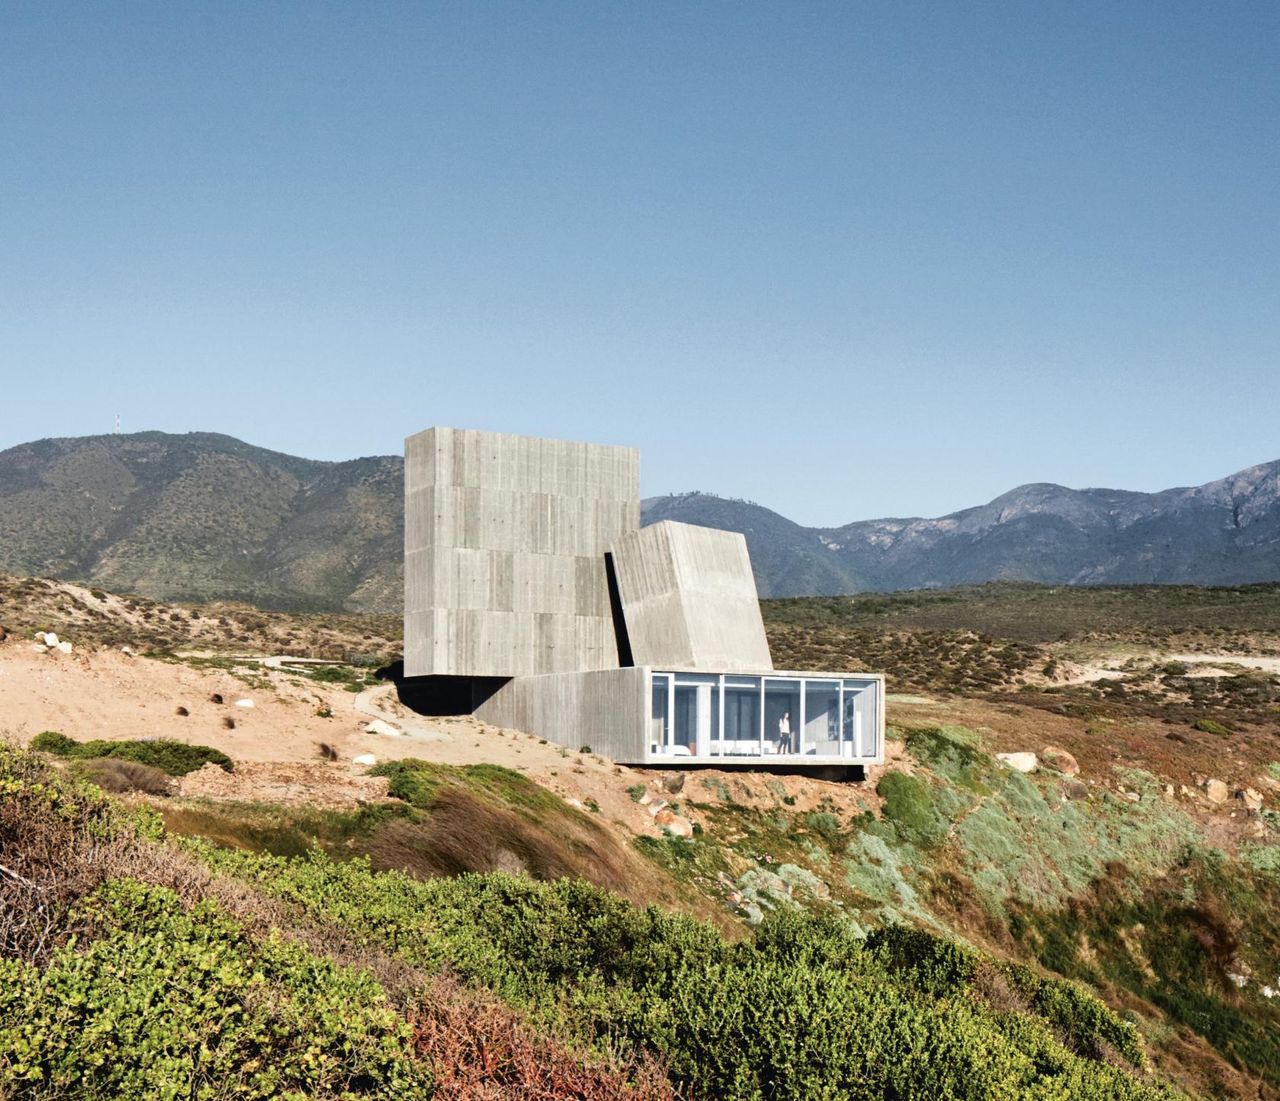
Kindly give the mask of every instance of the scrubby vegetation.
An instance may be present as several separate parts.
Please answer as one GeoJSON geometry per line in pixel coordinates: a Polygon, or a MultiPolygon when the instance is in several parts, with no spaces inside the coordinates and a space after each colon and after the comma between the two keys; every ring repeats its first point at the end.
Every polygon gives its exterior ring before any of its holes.
{"type": "Polygon", "coordinates": [[[233,771],[232,761],[225,753],[208,746],[191,744],[170,739],[157,739],[153,741],[127,740],[119,741],[97,740],[79,742],[59,732],[47,731],[35,736],[30,743],[32,749],[61,757],[83,761],[103,759],[115,759],[134,762],[157,770],[169,776],[183,776],[212,762],[226,771],[233,771]]]}
{"type": "Polygon", "coordinates": [[[745,1098],[1154,1098],[1171,1095],[1148,1071],[1138,1031],[1083,990],[914,930],[886,929],[866,939],[836,914],[779,913],[746,940],[732,941],[692,918],[635,906],[609,892],[568,878],[546,883],[503,874],[422,880],[316,854],[287,858],[171,841],[146,812],[126,812],[75,780],[53,774],[32,756],[5,750],[0,765],[0,852],[5,984],[0,997],[0,1080],[11,1097],[62,1097],[72,1081],[82,1096],[183,1097],[504,1097],[659,1098],[678,1088],[691,1096],[745,1098]]]}

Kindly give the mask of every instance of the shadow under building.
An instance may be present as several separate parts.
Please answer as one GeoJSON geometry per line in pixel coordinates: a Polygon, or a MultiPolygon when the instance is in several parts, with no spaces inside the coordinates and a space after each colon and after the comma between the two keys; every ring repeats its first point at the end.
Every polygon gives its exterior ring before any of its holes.
{"type": "Polygon", "coordinates": [[[639,765],[704,764],[807,771],[866,765],[883,761],[884,681],[882,674],[775,671],[766,639],[745,539],[741,534],[668,521],[640,528],[639,452],[628,448],[438,427],[408,437],[405,452],[405,684],[424,711],[464,713],[574,749],[587,746],[620,763],[639,765]]]}

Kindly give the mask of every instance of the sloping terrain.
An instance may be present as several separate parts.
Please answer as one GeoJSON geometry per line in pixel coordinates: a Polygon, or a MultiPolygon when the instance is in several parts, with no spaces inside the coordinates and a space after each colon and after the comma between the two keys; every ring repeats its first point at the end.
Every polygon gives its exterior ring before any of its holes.
{"type": "MultiPolygon", "coordinates": [[[[215,433],[148,433],[43,440],[0,451],[0,571],[73,580],[156,599],[186,601],[231,600],[272,609],[400,613],[403,588],[403,460],[396,455],[326,463],[270,452],[215,433]]],[[[1042,485],[1022,486],[982,506],[939,518],[867,520],[832,528],[804,528],[761,506],[699,493],[644,501],[643,523],[671,519],[745,533],[762,597],[930,588],[1008,579],[1063,584],[1139,583],[1228,585],[1280,580],[1280,463],[1274,461],[1206,485],[1151,494],[1042,485]]]]}
{"type": "MultiPolygon", "coordinates": [[[[159,988],[189,981],[194,916],[229,940],[219,948],[267,979],[266,1002],[314,1038],[324,1026],[287,1006],[324,1004],[325,990],[351,990],[356,1031],[401,1061],[351,1072],[347,1092],[387,1096],[386,1074],[434,1073],[441,1097],[561,1096],[510,1084],[540,1065],[591,1082],[574,1096],[667,1096],[672,1084],[699,1096],[1150,1097],[1168,1080],[1197,1098],[1280,1098],[1280,665],[1280,590],[1056,589],[1002,585],[950,592],[766,602],[765,617],[780,665],[817,652],[837,667],[888,666],[891,678],[887,763],[859,784],[726,771],[646,772],[466,720],[425,719],[407,712],[367,666],[265,663],[284,636],[345,653],[377,622],[238,610],[234,643],[213,646],[205,608],[137,604],[68,584],[11,580],[4,615],[22,626],[0,644],[0,715],[21,743],[37,734],[58,777],[137,787],[129,800],[155,809],[168,837],[66,887],[71,946],[54,933],[13,978],[35,994],[0,1011],[33,1023],[17,1036],[63,1045],[42,1073],[84,1073],[87,1049],[66,1032],[51,992],[90,981],[98,1005],[116,1005],[121,974],[159,988]],[[232,758],[159,782],[132,762],[168,760],[160,738],[207,746],[232,758]],[[125,929],[154,947],[174,940],[172,971],[158,976],[123,958],[125,929]],[[311,953],[290,970],[261,946],[273,927],[311,953]],[[708,923],[674,926],[571,880],[708,923]],[[37,649],[34,631],[61,624],[73,653],[37,649]],[[993,755],[1034,752],[1039,767],[1024,775],[993,755]],[[892,926],[921,929],[946,940],[898,940],[892,926]],[[331,964],[372,976],[383,993],[361,985],[331,964]],[[1064,975],[1085,988],[1039,985],[1064,975]],[[865,1048],[853,1033],[896,1044],[865,1048]]],[[[0,840],[0,865],[35,884],[29,833],[0,840]]],[[[300,1032],[264,1037],[284,1074],[309,1074],[290,1054],[300,1032]]],[[[244,1036],[214,1030],[211,1050],[242,1060],[244,1036]]],[[[15,1067],[13,1046],[0,1052],[0,1074],[15,1067]]],[[[42,820],[23,802],[14,821],[42,820]]],[[[0,869],[0,888],[23,887],[0,869]]]]}

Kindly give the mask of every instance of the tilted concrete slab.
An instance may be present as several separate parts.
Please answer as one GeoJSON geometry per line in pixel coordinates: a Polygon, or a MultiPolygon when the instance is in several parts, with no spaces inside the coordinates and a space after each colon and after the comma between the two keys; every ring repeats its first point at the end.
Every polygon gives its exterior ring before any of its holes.
{"type": "Polygon", "coordinates": [[[741,534],[668,521],[623,535],[612,543],[611,555],[633,660],[636,665],[727,672],[759,672],[773,669],[745,539],[741,534]]]}
{"type": "Polygon", "coordinates": [[[439,427],[408,437],[405,452],[405,675],[509,677],[618,667],[618,657],[604,553],[619,536],[639,528],[639,454],[635,449],[439,427]]]}

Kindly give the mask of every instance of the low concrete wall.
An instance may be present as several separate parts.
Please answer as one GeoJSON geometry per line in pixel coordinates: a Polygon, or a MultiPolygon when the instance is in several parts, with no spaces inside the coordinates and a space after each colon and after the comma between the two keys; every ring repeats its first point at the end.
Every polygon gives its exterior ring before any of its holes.
{"type": "Polygon", "coordinates": [[[636,667],[605,670],[513,678],[476,709],[475,715],[484,722],[530,733],[575,751],[585,746],[618,763],[643,765],[645,758],[645,728],[649,706],[648,669],[636,667]]]}

